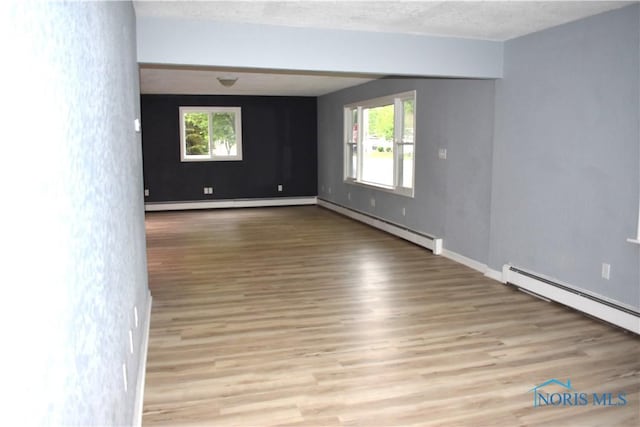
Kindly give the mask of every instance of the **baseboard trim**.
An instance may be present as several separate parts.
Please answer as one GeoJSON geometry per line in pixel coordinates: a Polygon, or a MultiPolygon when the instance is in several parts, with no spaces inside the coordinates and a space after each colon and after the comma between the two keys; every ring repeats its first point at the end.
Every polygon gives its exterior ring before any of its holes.
{"type": "Polygon", "coordinates": [[[504,281],[510,284],[546,299],[553,301],[582,312],[586,314],[640,335],[640,313],[634,308],[593,293],[538,274],[531,273],[516,267],[505,265],[504,281]]]}
{"type": "Polygon", "coordinates": [[[381,218],[359,211],[336,204],[322,199],[317,199],[317,205],[371,226],[411,242],[419,246],[424,247],[430,250],[436,255],[442,254],[442,239],[432,236],[416,232],[398,224],[393,223],[381,218]]]}
{"type": "Polygon", "coordinates": [[[442,256],[456,262],[466,266],[484,274],[486,274],[488,268],[486,264],[480,262],[447,249],[443,249],[442,256]]]}
{"type": "Polygon", "coordinates": [[[139,427],[142,425],[143,408],[144,400],[144,393],[146,377],[146,369],[149,339],[152,301],[151,293],[149,291],[147,309],[145,313],[145,327],[141,344],[141,351],[138,372],[136,396],[134,410],[134,426],[139,427]]]}
{"type": "Polygon", "coordinates": [[[505,283],[504,279],[503,278],[503,273],[500,271],[494,270],[488,267],[484,273],[485,277],[495,280],[501,283],[505,283]]]}
{"type": "Polygon", "coordinates": [[[205,209],[228,208],[262,207],[285,206],[314,205],[317,203],[317,197],[290,197],[272,198],[250,199],[231,199],[203,201],[169,202],[145,203],[145,211],[164,211],[205,209]]]}

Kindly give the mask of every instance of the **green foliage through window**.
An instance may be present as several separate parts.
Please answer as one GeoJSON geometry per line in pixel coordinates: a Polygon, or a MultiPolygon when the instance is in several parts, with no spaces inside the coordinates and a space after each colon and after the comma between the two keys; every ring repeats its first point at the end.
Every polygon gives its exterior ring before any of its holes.
{"type": "Polygon", "coordinates": [[[181,139],[183,145],[182,152],[182,160],[241,160],[241,139],[239,126],[240,122],[240,107],[181,107],[182,132],[181,139]]]}
{"type": "Polygon", "coordinates": [[[227,155],[231,155],[236,143],[235,128],[235,115],[232,113],[213,113],[213,141],[216,149],[219,147],[224,147],[227,155]]]}
{"type": "Polygon", "coordinates": [[[366,109],[368,120],[368,136],[382,139],[386,141],[390,141],[393,140],[394,132],[394,104],[371,108],[366,109]]]}
{"type": "Polygon", "coordinates": [[[193,113],[186,113],[184,117],[185,126],[186,152],[187,155],[201,155],[209,153],[209,114],[207,113],[191,112],[193,113]]]}

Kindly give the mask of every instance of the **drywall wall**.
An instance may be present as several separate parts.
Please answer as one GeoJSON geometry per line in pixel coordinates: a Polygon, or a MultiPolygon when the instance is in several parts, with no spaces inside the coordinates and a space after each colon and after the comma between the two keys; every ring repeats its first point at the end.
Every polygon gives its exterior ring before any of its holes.
{"type": "Polygon", "coordinates": [[[287,27],[239,23],[225,23],[194,19],[184,19],[156,17],[137,17],[138,39],[138,59],[140,63],[219,66],[290,70],[385,74],[390,75],[420,75],[493,78],[502,76],[502,42],[445,37],[287,27]]]}
{"type": "Polygon", "coordinates": [[[318,101],[318,164],[319,197],[350,208],[359,210],[407,227],[413,230],[443,238],[445,248],[483,263],[487,261],[488,250],[493,124],[494,81],[490,80],[410,79],[390,79],[375,81],[320,97],[318,101]],[[345,104],[416,89],[415,197],[411,198],[371,188],[343,182],[343,108],[345,104]],[[446,148],[449,152],[446,160],[438,159],[438,148],[446,148]],[[370,199],[375,197],[375,207],[371,206],[370,199]],[[407,215],[401,215],[404,207],[407,215]]]}
{"type": "Polygon", "coordinates": [[[639,8],[638,4],[505,42],[505,78],[496,82],[496,116],[493,171],[490,266],[499,270],[503,264],[510,263],[557,279],[634,307],[640,307],[640,246],[625,241],[633,235],[637,224],[639,185],[639,57],[640,39],[639,8]],[[611,280],[601,278],[602,262],[611,264],[611,280]]]}
{"type": "Polygon", "coordinates": [[[317,160],[316,99],[312,97],[217,96],[167,95],[141,95],[142,118],[144,125],[143,143],[145,188],[150,189],[146,202],[214,200],[224,199],[315,196],[317,189],[317,160]],[[242,161],[182,162],[180,156],[179,106],[233,106],[241,108],[243,157],[242,161]],[[213,195],[204,194],[203,187],[213,187],[213,195]],[[282,191],[278,191],[278,185],[282,185],[282,191]]]}
{"type": "Polygon", "coordinates": [[[141,342],[145,324],[133,329],[134,354],[130,353],[128,332],[134,321],[133,308],[136,304],[143,323],[148,306],[143,204],[141,138],[133,129],[134,118],[139,117],[138,76],[135,46],[135,15],[129,2],[13,2],[0,5],[0,32],[4,62],[0,89],[3,95],[4,142],[9,151],[0,158],[0,191],[3,201],[1,235],[3,295],[0,310],[0,322],[3,340],[2,425],[132,425],[141,342]],[[124,391],[123,362],[127,367],[128,391],[124,391]]]}
{"type": "Polygon", "coordinates": [[[411,79],[385,79],[320,97],[318,107],[319,157],[319,193],[320,197],[444,239],[444,247],[499,271],[507,263],[538,273],[636,309],[640,307],[640,246],[626,241],[636,233],[640,184],[639,84],[640,72],[640,12],[637,4],[505,42],[505,77],[496,81],[495,101],[492,97],[493,83],[478,81],[411,79]],[[413,89],[418,90],[416,165],[416,191],[413,199],[343,183],[342,105],[356,101],[413,89]],[[611,264],[611,279],[601,279],[602,263],[611,264]],[[447,161],[437,161],[437,149],[441,146],[449,150],[447,161]],[[370,198],[376,197],[376,207],[370,206],[370,198]],[[489,124],[495,110],[495,126],[489,124]],[[401,215],[402,207],[406,207],[406,218],[401,215]]]}

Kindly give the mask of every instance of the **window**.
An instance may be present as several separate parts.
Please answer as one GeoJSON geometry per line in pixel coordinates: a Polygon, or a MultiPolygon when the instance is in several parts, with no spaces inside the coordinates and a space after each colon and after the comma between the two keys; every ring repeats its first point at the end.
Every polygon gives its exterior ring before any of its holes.
{"type": "Polygon", "coordinates": [[[242,160],[241,115],[241,107],[179,107],[180,123],[181,161],[219,161],[242,160]]]}
{"type": "Polygon", "coordinates": [[[408,196],[413,196],[414,178],[415,116],[415,91],[365,101],[345,106],[344,111],[344,130],[345,152],[344,175],[345,181],[372,186],[408,196]]]}

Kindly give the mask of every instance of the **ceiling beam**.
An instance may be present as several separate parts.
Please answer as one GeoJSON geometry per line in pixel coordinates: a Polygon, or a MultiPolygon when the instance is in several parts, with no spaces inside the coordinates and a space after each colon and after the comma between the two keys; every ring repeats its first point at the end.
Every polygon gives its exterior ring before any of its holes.
{"type": "Polygon", "coordinates": [[[241,67],[270,70],[315,71],[350,73],[366,73],[390,75],[483,78],[502,78],[503,58],[503,42],[417,35],[286,27],[253,24],[216,22],[201,20],[151,17],[137,17],[137,51],[138,63],[227,67],[241,67]]]}

